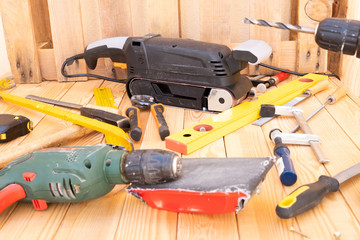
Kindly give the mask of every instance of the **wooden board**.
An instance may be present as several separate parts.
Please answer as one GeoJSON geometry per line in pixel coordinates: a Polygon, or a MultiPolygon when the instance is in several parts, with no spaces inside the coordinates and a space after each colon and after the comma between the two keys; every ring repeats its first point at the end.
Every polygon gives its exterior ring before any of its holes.
{"type": "MultiPolygon", "coordinates": [[[[61,65],[65,59],[75,54],[81,53],[86,45],[94,41],[113,36],[139,36],[151,33],[159,33],[166,37],[180,37],[226,44],[240,43],[250,39],[261,39],[271,44],[274,53],[266,63],[280,67],[284,67],[303,72],[326,72],[327,68],[335,73],[342,75],[347,79],[346,83],[356,95],[360,96],[360,85],[356,79],[358,62],[356,58],[333,53],[327,58],[328,52],[319,48],[314,41],[314,36],[310,34],[290,34],[286,31],[253,26],[243,23],[244,17],[249,17],[294,24],[309,27],[315,27],[319,21],[326,17],[347,17],[351,19],[359,19],[358,2],[354,0],[300,0],[296,1],[284,0],[258,0],[254,1],[246,0],[213,0],[209,1],[201,0],[112,0],[108,1],[92,0],[67,0],[58,5],[58,1],[37,0],[13,1],[3,0],[0,5],[4,27],[7,49],[12,71],[17,83],[39,83],[42,79],[65,81],[60,72],[61,65]],[[296,42],[297,51],[288,52],[287,47],[292,46],[296,42]]],[[[70,73],[91,73],[123,79],[125,75],[125,70],[114,69],[113,64],[108,60],[100,59],[97,68],[93,70],[88,70],[82,60],[66,69],[70,73]]],[[[262,68],[250,67],[250,74],[264,73],[272,74],[275,72],[262,68]]],[[[70,79],[71,80],[86,80],[86,78],[70,79]]]]}
{"type": "Polygon", "coordinates": [[[41,82],[41,74],[38,59],[37,46],[32,18],[32,13],[31,2],[28,0],[18,0],[14,1],[10,0],[0,1],[0,9],[1,13],[5,39],[7,47],[7,52],[11,68],[11,71],[14,76],[14,80],[18,83],[36,83],[41,82]]]}
{"type": "MultiPolygon", "coordinates": [[[[298,40],[297,55],[297,71],[307,73],[311,72],[324,73],[327,71],[327,51],[319,48],[315,41],[314,35],[305,33],[298,33],[297,40],[298,40]]],[[[332,11],[332,5],[333,1],[315,0],[298,0],[298,20],[297,24],[306,27],[315,28],[318,23],[319,19],[323,20],[324,16],[327,17],[331,17],[332,11]]]]}
{"type": "Polygon", "coordinates": [[[217,43],[237,43],[245,41],[249,39],[249,25],[243,23],[243,19],[249,15],[250,1],[246,0],[234,1],[235,0],[218,1],[214,0],[210,1],[197,0],[193,1],[187,0],[181,0],[180,3],[181,37],[186,38],[217,43]]]}
{"type": "MultiPolygon", "coordinates": [[[[54,53],[57,72],[57,79],[60,81],[68,81],[61,73],[61,66],[66,59],[76,54],[83,52],[84,48],[84,43],[82,27],[81,16],[79,13],[80,5],[80,0],[65,0],[63,1],[49,0],[48,3],[52,33],[52,37],[54,45],[54,53]]],[[[86,72],[85,62],[79,61],[66,68],[67,74],[82,73],[86,72]]],[[[80,77],[71,80],[86,80],[88,78],[80,77]]]]}
{"type": "MultiPolygon", "coordinates": [[[[275,22],[289,22],[289,18],[290,14],[288,12],[291,10],[289,2],[285,2],[281,0],[264,1],[255,1],[250,9],[250,18],[261,19],[267,20],[275,22]],[[267,8],[267,11],[262,10],[267,8]]],[[[266,42],[271,45],[273,52],[269,59],[264,62],[265,63],[274,66],[279,66],[280,62],[280,43],[282,40],[288,40],[289,32],[284,32],[282,29],[268,28],[260,26],[250,25],[250,39],[262,40],[266,42]]],[[[271,74],[275,71],[265,69],[259,69],[258,66],[249,66],[250,74],[259,74],[261,70],[261,73],[271,74]]]]}
{"type": "MultiPolygon", "coordinates": [[[[261,191],[259,195],[255,194],[238,214],[205,215],[201,214],[177,213],[151,208],[136,198],[127,194],[122,184],[118,186],[104,197],[94,200],[81,203],[63,204],[50,204],[46,211],[35,211],[30,203],[16,203],[0,214],[0,239],[77,239],[81,238],[92,239],[262,239],[303,239],[298,235],[290,231],[290,227],[300,230],[314,239],[332,239],[335,231],[341,232],[341,239],[359,239],[360,228],[359,223],[360,208],[358,201],[360,194],[360,182],[358,177],[340,186],[340,192],[329,194],[318,207],[293,219],[281,220],[275,215],[275,206],[284,197],[298,186],[315,181],[322,174],[332,176],[352,165],[359,162],[360,144],[359,130],[360,106],[349,97],[345,97],[336,104],[328,106],[313,119],[309,123],[314,132],[322,138],[322,146],[331,161],[325,165],[319,164],[309,146],[289,146],[298,176],[298,182],[292,187],[283,187],[280,183],[277,169],[273,167],[260,187],[261,191]]],[[[280,128],[286,132],[296,126],[296,121],[290,117],[279,117],[260,128],[256,126],[248,125],[209,145],[187,157],[264,157],[272,155],[274,145],[268,138],[269,131],[274,128],[280,128]]],[[[54,98],[81,104],[94,103],[92,87],[110,87],[122,114],[130,103],[122,84],[90,80],[92,81],[74,83],[44,82],[38,85],[20,85],[8,92],[21,96],[31,94],[54,98]]],[[[21,114],[30,117],[35,123],[35,130],[30,134],[6,144],[1,144],[0,149],[8,149],[52,133],[69,126],[66,122],[8,103],[0,101],[1,112],[21,114]]],[[[204,112],[166,106],[165,115],[172,133],[212,115],[204,112]]],[[[144,133],[142,140],[134,144],[136,149],[165,148],[164,143],[160,140],[154,119],[148,111],[141,111],[141,117],[144,133]]],[[[333,84],[330,89],[320,93],[300,104],[305,116],[318,107],[335,87],[333,84]]],[[[97,144],[104,141],[103,134],[94,133],[65,145],[97,144]]]]}

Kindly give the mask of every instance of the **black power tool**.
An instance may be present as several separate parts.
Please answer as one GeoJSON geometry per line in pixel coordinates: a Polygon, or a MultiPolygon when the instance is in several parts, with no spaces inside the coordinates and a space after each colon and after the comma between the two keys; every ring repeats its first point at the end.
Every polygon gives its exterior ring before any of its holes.
{"type": "Polygon", "coordinates": [[[65,61],[62,68],[62,73],[66,77],[93,76],[120,82],[114,79],[103,77],[97,75],[81,74],[68,75],[65,70],[65,66],[72,64],[76,59],[84,59],[89,69],[95,69],[99,58],[108,57],[115,63],[127,63],[127,76],[126,87],[129,98],[133,95],[149,95],[155,98],[156,102],[180,107],[212,111],[223,111],[236,105],[248,96],[252,85],[251,81],[239,72],[249,64],[256,64],[268,58],[272,52],[271,46],[262,41],[250,40],[241,44],[232,50],[224,45],[186,39],[165,38],[160,35],[149,34],[142,37],[117,37],[100,40],[89,44],[85,49],[84,53],[73,56],[65,61]]]}

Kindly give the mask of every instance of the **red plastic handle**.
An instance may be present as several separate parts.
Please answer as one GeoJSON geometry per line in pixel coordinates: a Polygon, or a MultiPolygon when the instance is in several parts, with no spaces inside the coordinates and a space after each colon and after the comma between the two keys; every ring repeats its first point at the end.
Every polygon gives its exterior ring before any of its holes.
{"type": "Polygon", "coordinates": [[[286,79],[291,75],[290,73],[280,72],[274,76],[278,79],[278,82],[280,82],[286,79]]]}
{"type": "Polygon", "coordinates": [[[7,186],[0,191],[0,213],[1,213],[8,207],[12,204],[19,200],[20,200],[26,197],[26,194],[22,186],[18,184],[11,184],[7,186]]]}

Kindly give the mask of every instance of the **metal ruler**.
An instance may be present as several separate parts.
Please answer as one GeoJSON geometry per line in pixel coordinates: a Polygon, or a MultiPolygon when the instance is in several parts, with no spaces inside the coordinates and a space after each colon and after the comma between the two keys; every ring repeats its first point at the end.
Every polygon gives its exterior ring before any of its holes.
{"type": "Polygon", "coordinates": [[[50,106],[50,105],[35,101],[13,95],[4,92],[0,92],[0,96],[3,100],[40,112],[62,119],[84,127],[92,129],[99,132],[104,133],[107,143],[110,144],[117,145],[125,147],[129,151],[133,150],[133,146],[131,141],[128,135],[121,129],[117,127],[110,124],[86,117],[58,108],[50,106]]]}
{"type": "Polygon", "coordinates": [[[112,92],[111,92],[110,88],[106,87],[107,88],[94,88],[93,91],[96,102],[97,105],[100,106],[112,107],[117,109],[112,92]]]}
{"type": "Polygon", "coordinates": [[[165,140],[166,148],[185,154],[189,154],[230,133],[252,122],[260,117],[259,113],[261,104],[265,104],[282,105],[301,94],[306,90],[320,81],[329,79],[327,76],[315,74],[308,74],[281,86],[259,96],[257,100],[254,101],[244,102],[234,107],[183,130],[169,136],[165,140]]]}

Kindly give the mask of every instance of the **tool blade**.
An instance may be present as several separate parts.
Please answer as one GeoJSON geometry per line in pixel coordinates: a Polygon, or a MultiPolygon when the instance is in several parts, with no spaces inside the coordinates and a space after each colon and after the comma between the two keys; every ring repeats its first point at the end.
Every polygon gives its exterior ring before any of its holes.
{"type": "Polygon", "coordinates": [[[81,105],[67,102],[65,102],[56,100],[42,97],[33,95],[27,95],[26,98],[32,100],[38,101],[41,102],[55,105],[60,106],[76,109],[79,109],[84,106],[81,105]]]}
{"type": "MultiPolygon", "coordinates": [[[[303,94],[289,101],[283,105],[281,106],[286,106],[290,107],[294,106],[299,103],[303,101],[309,97],[312,96],[307,94],[303,94]]],[[[254,125],[261,126],[268,122],[277,116],[272,116],[274,117],[262,117],[258,119],[252,123],[254,125]]]]}
{"type": "Polygon", "coordinates": [[[353,166],[341,172],[334,176],[338,181],[339,183],[340,184],[359,174],[360,174],[360,163],[358,163],[353,166]]]}

